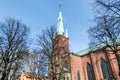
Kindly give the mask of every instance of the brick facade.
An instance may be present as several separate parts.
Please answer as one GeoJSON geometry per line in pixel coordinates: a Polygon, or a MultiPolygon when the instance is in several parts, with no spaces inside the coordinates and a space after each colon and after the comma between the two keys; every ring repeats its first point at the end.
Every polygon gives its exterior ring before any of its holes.
{"type": "Polygon", "coordinates": [[[93,80],[104,80],[104,78],[103,73],[104,73],[101,67],[102,63],[100,62],[104,61],[106,62],[108,67],[107,67],[109,74],[109,78],[112,79],[120,80],[120,78],[118,74],[119,73],[119,69],[117,63],[116,57],[115,56],[109,48],[97,50],[95,52],[86,54],[87,55],[82,56],[72,53],[69,51],[69,39],[64,37],[64,33],[63,35],[60,35],[56,36],[56,37],[53,41],[53,52],[51,58],[51,63],[52,61],[50,68],[50,80],[78,80],[78,76],[77,74],[79,71],[80,75],[80,80],[91,80],[89,79],[88,78],[89,73],[87,71],[87,65],[88,63],[91,67],[91,73],[93,76],[93,80]],[[66,72],[63,72],[63,70],[64,68],[65,69],[64,71],[66,72]],[[58,64],[56,63],[58,60],[58,64]],[[104,51],[105,49],[106,51],[106,52],[104,51]],[[54,76],[55,78],[52,77],[54,76]],[[56,58],[57,57],[59,58],[56,58]],[[68,66],[65,66],[66,65],[68,66]]]}
{"type": "MultiPolygon", "coordinates": [[[[119,73],[118,62],[117,62],[115,54],[108,48],[102,44],[99,45],[97,46],[100,47],[102,48],[96,48],[98,47],[96,46],[94,46],[95,50],[92,52],[89,51],[90,49],[83,50],[82,52],[78,54],[74,53],[71,53],[69,47],[69,41],[68,34],[67,30],[65,35],[64,33],[64,29],[62,13],[61,8],[61,2],[60,4],[60,8],[58,20],[56,34],[55,32],[54,38],[52,44],[52,52],[50,62],[49,70],[49,74],[50,80],[109,80],[113,79],[116,80],[120,80],[119,73]]],[[[118,50],[118,55],[120,52],[120,50],[118,50]]]]}
{"type": "Polygon", "coordinates": [[[77,80],[77,71],[80,71],[80,76],[81,80],[88,80],[87,68],[86,67],[88,62],[92,67],[92,72],[94,76],[94,79],[97,80],[103,80],[103,75],[100,64],[102,59],[106,61],[108,64],[107,63],[108,67],[108,68],[110,75],[110,77],[117,80],[120,80],[120,77],[118,75],[119,72],[117,71],[119,71],[117,63],[117,61],[114,54],[113,53],[109,53],[107,54],[101,50],[99,51],[94,52],[96,53],[90,53],[87,55],[81,57],[73,54],[71,54],[71,61],[70,59],[71,63],[71,74],[72,80],[77,80]]]}

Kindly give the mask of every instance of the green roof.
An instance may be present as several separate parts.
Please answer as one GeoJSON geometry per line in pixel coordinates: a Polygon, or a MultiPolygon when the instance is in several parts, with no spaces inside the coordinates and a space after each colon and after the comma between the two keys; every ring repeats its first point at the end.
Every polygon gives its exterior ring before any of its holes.
{"type": "Polygon", "coordinates": [[[86,55],[87,54],[91,51],[95,51],[103,48],[104,46],[105,48],[105,44],[101,43],[103,44],[100,44],[96,46],[94,46],[90,48],[88,48],[77,53],[75,54],[82,56],[86,55]]]}
{"type": "MultiPolygon", "coordinates": [[[[104,43],[100,43],[102,44],[99,44],[90,48],[88,48],[77,53],[76,54],[80,56],[82,56],[86,55],[90,52],[92,51],[96,51],[101,49],[105,47],[107,45],[104,43]]],[[[113,43],[111,40],[109,41],[106,42],[110,45],[113,45],[113,43]]],[[[120,39],[115,40],[117,41],[117,44],[120,44],[120,39]]]]}

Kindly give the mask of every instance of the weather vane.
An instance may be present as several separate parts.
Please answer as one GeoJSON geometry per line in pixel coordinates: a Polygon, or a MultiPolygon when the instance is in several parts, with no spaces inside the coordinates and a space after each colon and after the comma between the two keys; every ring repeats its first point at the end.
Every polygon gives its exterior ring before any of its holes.
{"type": "Polygon", "coordinates": [[[61,0],[60,1],[59,6],[59,7],[61,11],[62,4],[61,0]]]}

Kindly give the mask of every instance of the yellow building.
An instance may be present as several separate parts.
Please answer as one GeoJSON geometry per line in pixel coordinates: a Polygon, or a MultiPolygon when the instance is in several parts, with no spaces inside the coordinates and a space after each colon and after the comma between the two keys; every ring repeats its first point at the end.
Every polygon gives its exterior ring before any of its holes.
{"type": "Polygon", "coordinates": [[[19,75],[18,80],[46,80],[45,77],[39,75],[33,74],[29,72],[23,72],[19,75]]]}

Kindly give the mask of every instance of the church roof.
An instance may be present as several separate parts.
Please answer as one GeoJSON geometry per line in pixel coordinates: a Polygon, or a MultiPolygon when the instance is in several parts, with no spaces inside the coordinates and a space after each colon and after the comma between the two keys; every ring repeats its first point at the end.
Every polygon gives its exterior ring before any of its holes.
{"type": "MultiPolygon", "coordinates": [[[[93,52],[101,49],[107,46],[105,43],[100,43],[102,44],[99,44],[90,48],[88,48],[77,53],[76,54],[80,56],[83,56],[89,54],[92,50],[93,52]]],[[[113,45],[113,43],[111,40],[109,41],[106,42],[110,45],[113,45]]],[[[120,44],[120,39],[116,39],[116,43],[119,44],[120,44]]]]}
{"type": "Polygon", "coordinates": [[[105,48],[105,44],[102,43],[102,44],[97,45],[90,48],[85,49],[75,54],[82,56],[86,55],[87,54],[92,51],[96,51],[103,48],[104,46],[105,48]]]}

